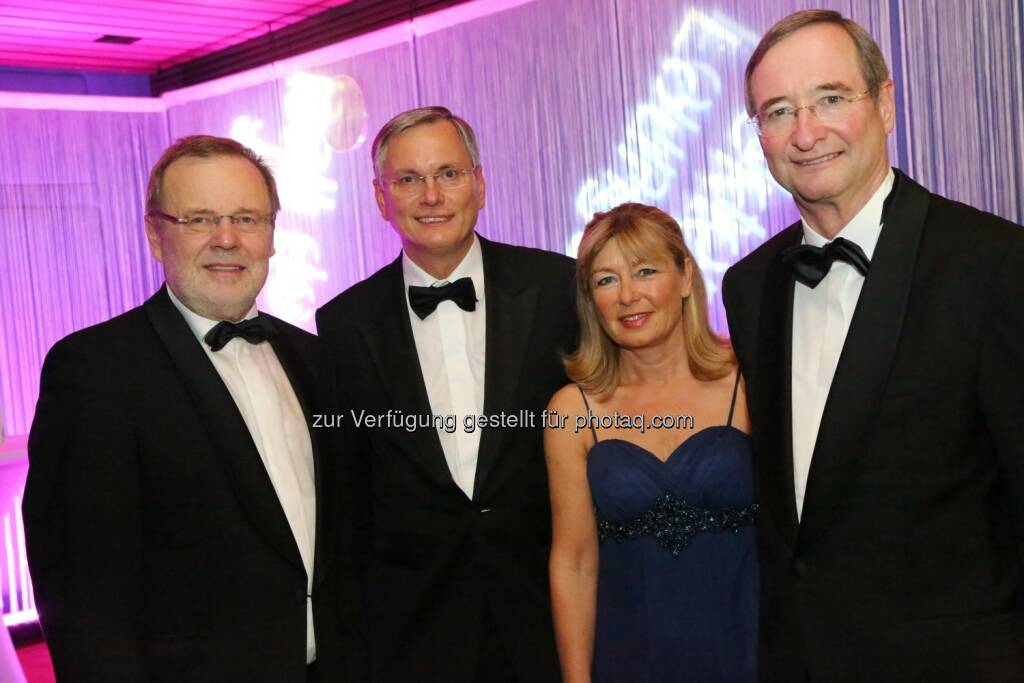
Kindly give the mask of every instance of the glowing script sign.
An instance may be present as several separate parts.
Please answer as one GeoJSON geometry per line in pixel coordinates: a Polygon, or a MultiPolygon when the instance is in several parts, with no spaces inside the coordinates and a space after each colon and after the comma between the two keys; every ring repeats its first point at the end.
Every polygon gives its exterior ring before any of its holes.
{"type": "Polygon", "coordinates": [[[359,148],[366,139],[366,111],[361,89],[349,76],[330,77],[297,71],[287,79],[282,102],[283,122],[279,147],[264,138],[262,120],[245,115],[235,118],[231,128],[231,136],[251,148],[267,160],[274,170],[282,205],[282,212],[275,235],[276,254],[271,261],[271,271],[263,296],[269,309],[296,324],[312,320],[316,300],[314,284],[327,282],[328,274],[319,267],[321,253],[319,244],[307,234],[285,227],[299,222],[308,222],[319,215],[333,213],[339,184],[330,175],[334,153],[359,148]]]}
{"type": "Polygon", "coordinates": [[[282,99],[282,110],[284,121],[281,132],[281,146],[274,145],[262,137],[263,121],[244,115],[237,117],[232,124],[231,135],[264,157],[273,167],[283,208],[287,211],[314,215],[335,209],[338,184],[328,174],[334,152],[326,141],[332,115],[331,97],[334,91],[334,80],[328,77],[301,72],[297,72],[287,79],[285,92],[282,99]]]}
{"type": "MultiPolygon", "coordinates": [[[[686,240],[706,275],[709,297],[717,293],[721,277],[731,261],[720,257],[738,258],[742,237],[763,239],[767,234],[759,215],[766,207],[770,192],[778,191],[766,168],[756,135],[745,123],[747,117],[740,98],[723,96],[723,78],[716,63],[745,59],[757,44],[758,36],[727,18],[690,10],[673,39],[671,54],[664,58],[650,88],[652,96],[636,105],[617,153],[624,164],[624,173],[611,168],[585,179],[577,192],[575,204],[578,216],[586,223],[596,211],[606,210],[625,201],[642,201],[670,211],[681,225],[686,240]],[[694,153],[688,153],[687,142],[692,140],[694,153]]],[[[581,234],[580,230],[567,242],[567,253],[575,256],[581,234]]],[[[742,79],[741,73],[728,78],[742,79]]]]}
{"type": "Polygon", "coordinates": [[[275,255],[271,260],[270,273],[264,295],[268,308],[284,318],[294,322],[306,322],[312,319],[315,312],[317,298],[314,283],[325,283],[328,279],[327,273],[317,266],[321,258],[320,247],[312,237],[295,231],[278,231],[275,236],[275,255]]]}

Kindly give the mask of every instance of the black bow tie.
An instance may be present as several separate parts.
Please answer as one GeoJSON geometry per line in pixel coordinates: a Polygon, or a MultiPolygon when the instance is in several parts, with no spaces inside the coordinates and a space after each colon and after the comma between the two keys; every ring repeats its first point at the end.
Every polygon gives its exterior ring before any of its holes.
{"type": "Polygon", "coordinates": [[[857,244],[841,237],[839,237],[822,247],[803,244],[790,247],[782,253],[783,262],[793,271],[795,278],[810,288],[815,288],[828,273],[836,259],[852,265],[862,275],[866,277],[870,263],[864,252],[857,244]]]}
{"type": "Polygon", "coordinates": [[[464,277],[444,285],[431,287],[409,286],[408,290],[409,302],[412,309],[421,320],[430,315],[442,301],[450,300],[466,311],[475,311],[477,300],[473,283],[470,277],[464,277]]]}
{"type": "Polygon", "coordinates": [[[253,345],[276,337],[278,332],[269,316],[261,313],[254,318],[235,323],[224,321],[219,322],[205,335],[204,340],[214,352],[221,350],[229,341],[236,337],[241,337],[253,345]]]}

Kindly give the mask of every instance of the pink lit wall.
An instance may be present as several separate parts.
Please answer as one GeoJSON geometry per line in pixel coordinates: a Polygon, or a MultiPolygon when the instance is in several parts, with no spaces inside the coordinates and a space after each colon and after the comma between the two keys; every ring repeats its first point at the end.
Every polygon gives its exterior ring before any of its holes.
{"type": "MultiPolygon", "coordinates": [[[[158,287],[162,277],[145,250],[141,203],[148,169],[171,139],[197,132],[237,136],[272,159],[285,196],[272,275],[260,305],[307,328],[314,308],[397,256],[398,242],[373,205],[368,143],[380,125],[398,111],[424,104],[444,104],[471,121],[479,135],[489,197],[478,230],[493,239],[573,253],[579,231],[592,212],[628,199],[657,204],[677,216],[711,285],[713,322],[725,330],[717,286],[726,267],[794,218],[791,202],[768,176],[753,131],[743,123],[742,68],[759,35],[776,20],[807,3],[796,0],[483,0],[218,82],[166,94],[160,100],[0,95],[0,399],[8,435],[29,431],[43,354],[59,337],[138,305],[158,287]]],[[[934,190],[1021,222],[1024,175],[1020,165],[1024,116],[1020,11],[1013,2],[829,0],[823,3],[857,19],[878,39],[894,71],[899,119],[892,140],[893,162],[934,190]]]]}

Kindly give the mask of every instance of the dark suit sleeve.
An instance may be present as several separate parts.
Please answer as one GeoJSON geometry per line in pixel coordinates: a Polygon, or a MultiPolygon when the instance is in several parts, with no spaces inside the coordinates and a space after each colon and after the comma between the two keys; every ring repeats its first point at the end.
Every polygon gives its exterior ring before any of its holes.
{"type": "Polygon", "coordinates": [[[723,276],[722,281],[722,301],[725,309],[730,336],[733,334],[734,324],[732,319],[734,307],[733,297],[734,293],[733,272],[732,268],[728,268],[723,276]]]}
{"type": "Polygon", "coordinates": [[[355,428],[351,418],[352,403],[345,389],[345,383],[336,354],[340,348],[347,348],[324,321],[322,315],[317,312],[317,327],[321,338],[319,359],[324,378],[325,413],[335,417],[328,442],[337,470],[336,481],[340,512],[340,527],[338,531],[340,565],[344,565],[344,583],[346,590],[342,591],[340,609],[342,622],[352,630],[354,640],[358,642],[358,657],[351,657],[347,680],[356,681],[369,680],[368,639],[364,583],[366,562],[370,552],[372,524],[372,508],[369,466],[369,441],[363,432],[355,428]]]}
{"type": "Polygon", "coordinates": [[[320,358],[325,377],[324,390],[328,412],[335,417],[330,443],[338,468],[343,508],[349,520],[347,541],[351,544],[357,558],[363,558],[368,550],[371,524],[370,477],[367,467],[369,442],[361,430],[355,428],[352,419],[352,410],[359,412],[360,406],[354,406],[346,388],[346,378],[342,376],[341,363],[337,357],[341,349],[350,349],[318,310],[316,319],[318,331],[322,341],[320,358]]]}
{"type": "Polygon", "coordinates": [[[746,352],[745,340],[741,340],[741,328],[739,318],[743,313],[738,302],[737,285],[737,271],[733,268],[729,268],[722,279],[722,299],[725,309],[730,340],[732,344],[742,370],[746,365],[744,356],[746,352]]]}
{"type": "Polygon", "coordinates": [[[1024,233],[1011,246],[1001,264],[982,331],[983,339],[979,368],[979,396],[985,420],[993,439],[999,459],[1003,494],[1011,512],[1021,570],[1024,571],[1024,233]]]}
{"type": "Polygon", "coordinates": [[[337,431],[337,447],[340,463],[340,479],[350,520],[352,550],[357,562],[360,577],[362,577],[365,561],[370,552],[373,522],[371,480],[369,469],[369,456],[370,442],[364,431],[355,427],[352,418],[353,410],[357,413],[362,409],[354,405],[342,389],[337,404],[339,414],[343,416],[340,427],[337,431]]]}
{"type": "Polygon", "coordinates": [[[111,384],[118,380],[95,368],[89,356],[65,340],[52,349],[43,366],[40,395],[29,441],[30,465],[23,506],[29,564],[40,615],[58,681],[113,683],[144,680],[140,651],[140,586],[142,578],[140,488],[133,432],[121,398],[111,384]]]}

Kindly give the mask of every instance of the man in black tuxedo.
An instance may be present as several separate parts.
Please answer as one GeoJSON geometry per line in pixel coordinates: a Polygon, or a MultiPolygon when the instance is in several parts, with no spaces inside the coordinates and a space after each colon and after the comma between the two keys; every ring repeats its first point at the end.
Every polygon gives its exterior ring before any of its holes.
{"type": "Polygon", "coordinates": [[[756,120],[765,157],[774,178],[794,196],[802,218],[732,267],[724,278],[724,295],[732,338],[747,382],[759,494],[762,580],[761,667],[766,681],[1024,681],[1024,253],[1024,233],[1019,226],[931,193],[888,164],[886,138],[894,123],[893,85],[878,47],[862,28],[832,11],[814,10],[792,14],[768,31],[749,61],[746,74],[747,107],[756,120]]]}
{"type": "Polygon", "coordinates": [[[29,440],[30,466],[24,501],[28,553],[40,617],[59,682],[298,683],[314,680],[358,680],[360,643],[345,625],[357,620],[339,592],[345,575],[345,548],[338,548],[337,470],[307,422],[320,403],[315,384],[316,337],[255,309],[255,298],[266,280],[279,201],[273,177],[259,156],[231,139],[191,135],[168,148],[151,172],[147,196],[146,234],[153,257],[162,263],[167,284],[143,305],[102,324],[72,334],[53,346],[44,364],[40,396],[29,440]]]}
{"type": "Polygon", "coordinates": [[[546,569],[550,542],[550,517],[540,418],[547,400],[566,381],[558,353],[571,345],[576,327],[572,298],[573,262],[561,255],[491,242],[475,234],[476,217],[485,204],[485,181],[472,128],[443,107],[429,107],[403,112],[386,124],[373,142],[375,195],[381,214],[400,235],[404,250],[397,260],[335,298],[318,312],[317,321],[349,444],[344,453],[352,468],[349,477],[361,511],[362,566],[375,682],[437,683],[539,683],[558,680],[546,569]],[[466,430],[466,419],[482,416],[524,420],[466,430]],[[380,420],[370,426],[361,416],[380,420]]]}

